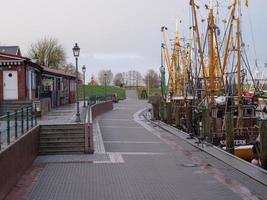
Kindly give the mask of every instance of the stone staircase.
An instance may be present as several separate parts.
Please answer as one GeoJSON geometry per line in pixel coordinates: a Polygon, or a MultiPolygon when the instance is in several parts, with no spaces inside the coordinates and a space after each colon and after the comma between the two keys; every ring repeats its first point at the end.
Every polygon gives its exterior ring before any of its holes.
{"type": "Polygon", "coordinates": [[[0,106],[0,115],[5,115],[7,111],[8,112],[15,112],[13,111],[17,110],[21,109],[21,107],[31,106],[32,104],[32,102],[30,101],[26,101],[10,100],[3,100],[5,101],[1,101],[0,106]]]}
{"type": "Polygon", "coordinates": [[[84,125],[82,124],[62,124],[60,125],[41,125],[40,138],[40,146],[39,153],[40,155],[61,154],[83,154],[85,151],[84,127],[84,125]]]}

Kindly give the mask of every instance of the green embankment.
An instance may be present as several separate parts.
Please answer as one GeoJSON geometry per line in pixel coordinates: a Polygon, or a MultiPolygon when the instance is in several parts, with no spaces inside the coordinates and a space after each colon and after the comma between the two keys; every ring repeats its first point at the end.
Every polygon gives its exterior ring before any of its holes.
{"type": "MultiPolygon", "coordinates": [[[[150,87],[148,96],[161,95],[161,91],[160,88],[151,88],[150,87]]],[[[147,91],[146,92],[146,95],[148,91],[147,88],[138,88],[137,90],[138,96],[141,100],[142,99],[141,95],[143,90],[147,91]]]]}
{"type": "MultiPolygon", "coordinates": [[[[86,85],[85,88],[85,96],[90,96],[94,95],[97,96],[101,96],[107,94],[107,95],[116,93],[117,94],[119,99],[121,100],[126,98],[125,91],[125,89],[124,88],[120,88],[115,86],[107,86],[106,89],[106,91],[104,86],[92,86],[86,85]]],[[[80,86],[79,95],[81,99],[83,96],[83,86],[80,86]]]]}

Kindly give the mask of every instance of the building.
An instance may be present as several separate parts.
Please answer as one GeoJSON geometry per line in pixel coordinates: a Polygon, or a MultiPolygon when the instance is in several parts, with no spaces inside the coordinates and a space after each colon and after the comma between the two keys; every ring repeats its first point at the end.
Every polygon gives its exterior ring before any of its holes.
{"type": "Polygon", "coordinates": [[[43,113],[50,110],[52,108],[62,105],[75,102],[76,80],[75,75],[68,73],[63,70],[50,68],[40,65],[31,61],[29,58],[21,56],[19,48],[6,48],[0,47],[0,105],[5,105],[6,108],[9,101],[10,102],[20,104],[25,104],[25,102],[34,103],[38,106],[38,110],[43,113]]]}

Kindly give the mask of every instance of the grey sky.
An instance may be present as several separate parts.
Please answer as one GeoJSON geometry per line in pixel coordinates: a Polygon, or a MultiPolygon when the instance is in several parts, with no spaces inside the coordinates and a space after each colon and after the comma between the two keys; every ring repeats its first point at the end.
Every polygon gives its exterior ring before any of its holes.
{"type": "MultiPolygon", "coordinates": [[[[31,43],[32,43],[45,36],[52,36],[58,38],[65,48],[68,55],[68,61],[75,63],[72,54],[72,47],[77,41],[81,49],[81,55],[79,60],[80,68],[84,63],[87,67],[87,81],[91,74],[97,74],[100,69],[110,69],[115,73],[134,69],[143,73],[150,68],[158,70],[160,63],[160,44],[162,39],[160,28],[163,24],[167,26],[174,32],[175,18],[179,17],[185,22],[189,19],[189,0],[7,0],[9,1],[1,0],[0,25],[1,25],[0,38],[1,44],[12,45],[19,45],[25,55],[31,43]]],[[[267,51],[266,42],[267,29],[266,25],[267,17],[267,4],[266,0],[255,0],[250,2],[251,3],[249,11],[253,26],[255,41],[259,63],[263,63],[267,61],[267,57],[264,53],[267,51]]],[[[251,33],[246,21],[245,34],[249,43],[252,43],[251,33]]],[[[189,28],[186,22],[181,29],[189,28]]],[[[247,12],[244,15],[247,21],[247,12]]],[[[207,0],[201,0],[202,3],[207,0]]],[[[253,53],[251,44],[251,53],[253,53]]]]}

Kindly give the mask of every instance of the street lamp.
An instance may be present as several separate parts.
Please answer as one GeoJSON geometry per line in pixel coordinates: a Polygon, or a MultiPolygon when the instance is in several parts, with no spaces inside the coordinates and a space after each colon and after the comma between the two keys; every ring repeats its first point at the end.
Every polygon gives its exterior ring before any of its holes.
{"type": "Polygon", "coordinates": [[[105,87],[105,97],[107,95],[106,92],[106,83],[107,73],[104,73],[105,83],[104,81],[105,87]]]}
{"type": "Polygon", "coordinates": [[[82,68],[83,76],[83,80],[84,82],[83,87],[83,91],[84,103],[84,107],[86,107],[85,94],[85,76],[86,68],[84,64],[82,68]]]}
{"type": "Polygon", "coordinates": [[[76,101],[77,107],[76,114],[76,118],[75,122],[79,122],[81,121],[80,117],[79,108],[79,94],[78,89],[79,91],[78,83],[79,79],[78,81],[78,58],[80,53],[80,49],[77,43],[75,43],[75,46],[73,48],[73,54],[75,58],[76,62],[76,101]]]}

